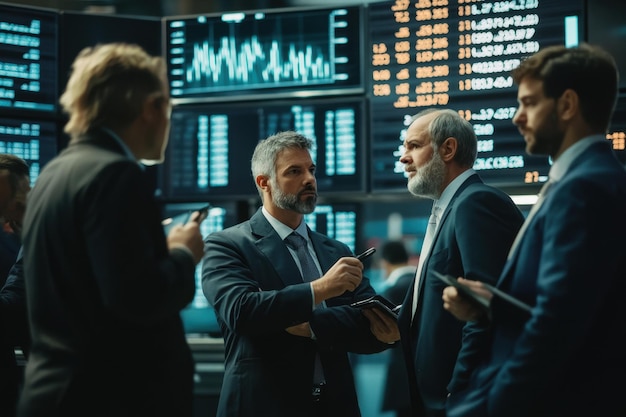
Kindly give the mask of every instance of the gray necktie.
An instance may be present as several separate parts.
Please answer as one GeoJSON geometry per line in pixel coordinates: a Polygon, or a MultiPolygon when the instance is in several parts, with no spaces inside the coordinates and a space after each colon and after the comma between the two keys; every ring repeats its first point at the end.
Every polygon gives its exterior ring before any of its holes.
{"type": "Polygon", "coordinates": [[[297,233],[295,231],[285,238],[285,241],[288,246],[295,251],[300,262],[301,266],[301,273],[304,282],[310,282],[320,277],[319,271],[315,264],[315,263],[308,250],[306,239],[297,233]]]}
{"type": "Polygon", "coordinates": [[[419,293],[419,288],[423,267],[430,253],[430,251],[437,226],[440,208],[436,205],[433,205],[430,217],[429,218],[427,228],[425,234],[423,244],[420,253],[415,279],[413,295],[412,309],[412,313],[411,317],[414,317],[417,306],[419,293]]]}
{"type": "MultiPolygon", "coordinates": [[[[302,278],[304,282],[309,282],[319,278],[320,274],[318,269],[313,259],[308,250],[306,239],[297,233],[295,231],[285,238],[285,244],[295,251],[300,262],[302,278]]],[[[323,369],[319,355],[320,354],[316,354],[314,372],[314,384],[319,385],[325,382],[323,369]]]]}

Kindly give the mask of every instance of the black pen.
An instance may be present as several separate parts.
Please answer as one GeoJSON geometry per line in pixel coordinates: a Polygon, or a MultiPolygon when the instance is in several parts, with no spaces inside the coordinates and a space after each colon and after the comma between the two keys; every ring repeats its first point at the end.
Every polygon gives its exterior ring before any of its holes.
{"type": "Polygon", "coordinates": [[[376,252],[376,249],[373,247],[368,249],[362,253],[356,256],[356,258],[362,261],[370,256],[376,252]]]}

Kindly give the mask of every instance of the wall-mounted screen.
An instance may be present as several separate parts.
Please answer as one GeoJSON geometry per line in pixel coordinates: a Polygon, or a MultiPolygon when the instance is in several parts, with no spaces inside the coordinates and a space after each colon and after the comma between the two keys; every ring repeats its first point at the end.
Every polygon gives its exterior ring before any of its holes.
{"type": "Polygon", "coordinates": [[[164,198],[169,199],[195,199],[223,197],[236,197],[249,198],[258,196],[250,168],[250,161],[255,147],[259,141],[280,131],[294,130],[314,140],[313,156],[317,167],[316,175],[319,192],[324,195],[341,192],[364,192],[366,183],[364,171],[365,142],[363,124],[364,103],[362,98],[350,99],[309,100],[282,102],[247,103],[212,105],[182,106],[175,107],[172,113],[170,139],[164,169],[164,198]]]}
{"type": "Polygon", "coordinates": [[[268,96],[277,97],[297,93],[300,97],[332,93],[363,92],[362,73],[362,8],[358,6],[346,7],[318,9],[283,9],[202,15],[186,17],[168,17],[164,19],[164,39],[169,70],[172,97],[181,101],[210,101],[231,99],[239,99],[243,96],[268,96]]]}
{"type": "Polygon", "coordinates": [[[57,123],[50,121],[32,120],[28,119],[11,117],[13,118],[0,118],[0,153],[6,153],[15,155],[25,160],[28,164],[30,168],[30,173],[31,185],[33,185],[46,163],[56,156],[57,152],[57,123]]]}
{"type": "Polygon", "coordinates": [[[532,185],[545,180],[549,169],[548,158],[531,157],[525,154],[525,143],[512,123],[517,104],[516,91],[510,72],[523,58],[536,52],[541,47],[556,44],[574,46],[582,40],[584,7],[583,0],[562,1],[552,0],[518,1],[512,2],[459,0],[415,1],[398,0],[394,2],[373,3],[368,7],[370,68],[371,132],[372,191],[406,190],[406,180],[399,159],[401,146],[409,117],[427,107],[447,107],[458,111],[473,124],[478,138],[478,158],[474,167],[488,183],[505,188],[532,185]]]}
{"type": "Polygon", "coordinates": [[[600,45],[610,53],[612,54],[616,61],[620,74],[620,88],[626,91],[626,56],[624,53],[624,46],[626,43],[626,22],[624,18],[626,14],[626,2],[617,2],[613,0],[587,0],[587,39],[589,43],[600,45]]]}
{"type": "MultiPolygon", "coordinates": [[[[220,337],[220,331],[214,311],[203,294],[201,278],[202,268],[202,263],[199,263],[196,269],[196,292],[193,300],[185,309],[181,311],[181,316],[186,334],[200,334],[205,336],[220,337]]],[[[212,206],[205,221],[200,226],[201,234],[205,237],[212,233],[237,224],[236,209],[233,203],[221,203],[212,206]]],[[[205,206],[208,202],[200,202],[196,203],[170,203],[164,205],[163,214],[164,219],[183,212],[192,211],[205,206]]]]}
{"type": "Polygon", "coordinates": [[[358,243],[358,220],[359,212],[357,204],[341,203],[319,203],[314,212],[305,216],[305,221],[310,228],[329,237],[340,241],[345,244],[351,249],[353,253],[363,250],[358,243]]]}
{"type": "Polygon", "coordinates": [[[82,49],[102,43],[117,42],[122,42],[138,44],[151,55],[161,55],[162,44],[161,39],[161,19],[135,16],[131,17],[114,15],[63,11],[60,15],[60,59],[60,86],[64,89],[70,73],[71,65],[77,55],[82,49]]]}
{"type": "Polygon", "coordinates": [[[22,109],[49,112],[55,112],[57,108],[58,34],[58,13],[51,10],[0,4],[0,108],[22,109]]]}

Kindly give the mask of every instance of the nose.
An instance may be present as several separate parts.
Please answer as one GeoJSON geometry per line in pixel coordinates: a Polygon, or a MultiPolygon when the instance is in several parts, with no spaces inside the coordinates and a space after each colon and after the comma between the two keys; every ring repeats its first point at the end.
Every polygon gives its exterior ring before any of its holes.
{"type": "Polygon", "coordinates": [[[411,158],[406,149],[405,149],[401,155],[400,156],[399,161],[403,164],[407,164],[411,162],[411,158]]]}
{"type": "Polygon", "coordinates": [[[523,113],[521,109],[521,107],[518,107],[512,119],[512,123],[517,126],[522,122],[521,120],[523,117],[523,113]]]}
{"type": "Polygon", "coordinates": [[[307,173],[305,176],[305,181],[304,181],[306,185],[311,184],[315,184],[316,182],[316,178],[314,173],[310,171],[307,171],[307,173]]]}

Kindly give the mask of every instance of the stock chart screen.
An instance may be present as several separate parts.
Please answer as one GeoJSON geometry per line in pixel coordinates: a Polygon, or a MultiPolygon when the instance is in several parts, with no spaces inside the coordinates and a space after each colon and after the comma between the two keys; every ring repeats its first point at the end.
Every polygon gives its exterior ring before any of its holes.
{"type": "Polygon", "coordinates": [[[172,114],[170,138],[167,157],[164,165],[166,182],[164,196],[169,199],[193,199],[223,196],[249,198],[258,195],[250,169],[250,162],[254,149],[259,141],[280,131],[294,130],[313,140],[314,144],[312,155],[317,167],[316,172],[318,190],[323,194],[365,191],[363,124],[364,103],[362,98],[352,99],[326,99],[279,102],[221,104],[183,105],[175,107],[172,114]]]}
{"type": "Polygon", "coordinates": [[[237,100],[246,95],[259,96],[271,94],[273,98],[280,94],[295,93],[313,95],[319,95],[323,91],[363,92],[362,73],[363,47],[361,22],[363,10],[360,6],[331,9],[308,9],[240,12],[215,15],[202,15],[178,19],[173,16],[164,20],[166,52],[168,64],[172,98],[193,101],[225,100],[230,96],[237,100]]]}
{"type": "Polygon", "coordinates": [[[0,5],[0,108],[22,109],[49,112],[56,112],[57,90],[58,52],[58,16],[56,12],[41,9],[4,5],[0,5]]]}
{"type": "Polygon", "coordinates": [[[547,157],[528,156],[525,152],[525,143],[512,122],[517,106],[516,89],[510,72],[526,57],[549,45],[575,46],[582,41],[584,2],[580,0],[567,1],[544,0],[483,1],[471,0],[398,0],[371,4],[368,10],[370,38],[368,42],[370,55],[369,94],[371,102],[372,168],[371,190],[406,190],[406,179],[399,159],[405,132],[411,116],[428,107],[442,107],[454,109],[471,122],[478,137],[478,156],[474,167],[486,182],[503,187],[515,187],[536,184],[546,180],[550,166],[547,157]]]}

